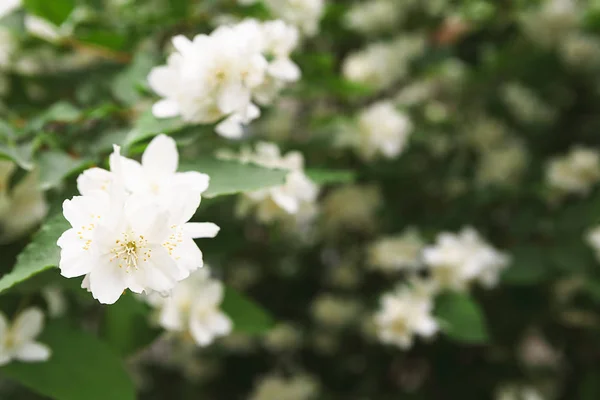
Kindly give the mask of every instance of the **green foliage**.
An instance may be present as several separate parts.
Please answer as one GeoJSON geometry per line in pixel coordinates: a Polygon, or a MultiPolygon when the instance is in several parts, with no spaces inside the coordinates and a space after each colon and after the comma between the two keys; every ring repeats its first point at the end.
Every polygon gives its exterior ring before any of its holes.
{"type": "Polygon", "coordinates": [[[230,287],[226,287],[223,302],[221,306],[222,310],[232,319],[234,327],[233,331],[253,335],[262,334],[273,326],[274,320],[266,311],[251,300],[230,287]]]}
{"type": "Polygon", "coordinates": [[[484,315],[480,307],[474,299],[467,295],[456,293],[447,293],[440,296],[436,301],[436,315],[440,320],[442,330],[451,338],[457,341],[472,344],[480,344],[489,342],[489,336],[484,315]]]}
{"type": "Polygon", "coordinates": [[[75,7],[77,1],[73,0],[55,0],[51,1],[41,0],[24,0],[24,5],[29,12],[49,21],[58,26],[62,24],[69,16],[75,7]]]}
{"type": "Polygon", "coordinates": [[[52,348],[52,355],[49,361],[41,363],[13,363],[5,367],[0,368],[0,373],[42,395],[58,400],[79,400],[84,399],[97,400],[110,398],[116,400],[135,400],[135,394],[133,385],[124,367],[123,363],[108,345],[87,333],[68,327],[64,323],[54,322],[47,325],[39,340],[52,348]]]}

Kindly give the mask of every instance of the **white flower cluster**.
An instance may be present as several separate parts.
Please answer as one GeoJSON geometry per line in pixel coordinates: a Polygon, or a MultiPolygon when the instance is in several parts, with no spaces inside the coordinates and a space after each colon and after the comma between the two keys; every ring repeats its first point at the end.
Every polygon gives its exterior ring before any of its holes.
{"type": "Polygon", "coordinates": [[[380,155],[386,158],[391,159],[397,157],[405,148],[413,128],[412,122],[409,117],[397,110],[391,101],[383,101],[374,104],[362,111],[358,117],[358,135],[354,141],[353,145],[362,158],[366,160],[371,160],[380,155]]]}
{"type": "Polygon", "coordinates": [[[28,308],[20,313],[11,325],[4,315],[0,312],[0,366],[5,365],[14,360],[25,362],[40,362],[48,360],[51,355],[51,350],[45,345],[35,341],[43,329],[44,316],[41,310],[34,308],[28,308]]]}
{"type": "Polygon", "coordinates": [[[596,258],[599,262],[600,260],[600,226],[596,226],[589,230],[585,236],[585,239],[587,243],[591,246],[595,253],[596,258]]]}
{"type": "Polygon", "coordinates": [[[374,89],[380,90],[389,87],[406,76],[409,71],[410,62],[416,57],[422,53],[426,45],[424,37],[421,35],[410,36],[404,35],[389,42],[376,42],[363,49],[349,55],[343,62],[343,75],[348,80],[370,86],[374,89]]]}
{"type": "Polygon", "coordinates": [[[270,400],[274,399],[297,400],[310,400],[315,398],[319,390],[317,382],[311,377],[302,375],[294,376],[287,379],[281,376],[275,375],[269,375],[260,380],[255,389],[248,399],[253,400],[270,400]]]}
{"type": "Polygon", "coordinates": [[[351,7],[344,17],[345,24],[351,29],[366,34],[375,34],[388,31],[397,27],[402,21],[404,16],[402,12],[402,2],[395,0],[370,0],[357,3],[351,7]]]}
{"type": "Polygon", "coordinates": [[[61,252],[59,267],[62,275],[69,278],[85,276],[82,286],[90,290],[93,296],[102,303],[113,304],[127,288],[135,293],[154,291],[165,293],[173,289],[176,283],[188,277],[190,273],[203,265],[202,253],[194,242],[193,238],[214,237],[220,228],[212,223],[188,223],[200,204],[201,194],[208,188],[209,176],[196,172],[177,173],[178,155],[175,141],[164,135],[158,135],[148,146],[142,157],[142,163],[120,156],[118,145],[110,158],[111,171],[95,168],[88,169],[79,176],[77,182],[80,195],[63,203],[64,216],[73,227],[62,234],[58,241],[61,252]]]}
{"type": "Polygon", "coordinates": [[[435,245],[423,249],[423,261],[431,270],[432,278],[440,289],[447,289],[460,291],[468,289],[471,283],[478,282],[487,287],[494,287],[498,282],[500,273],[509,265],[509,257],[505,254],[500,252],[484,241],[474,229],[469,227],[456,234],[446,232],[439,234],[435,245]]]}
{"type": "Polygon", "coordinates": [[[269,168],[287,170],[289,172],[283,185],[245,193],[238,204],[238,213],[242,216],[248,215],[250,212],[254,212],[258,220],[264,223],[271,223],[277,220],[284,220],[292,216],[300,225],[310,223],[316,215],[316,202],[319,192],[319,187],[307,177],[304,171],[304,160],[301,152],[293,151],[283,155],[276,144],[265,142],[258,142],[253,150],[245,147],[238,156],[224,153],[218,154],[222,158],[233,158],[238,159],[242,162],[249,162],[269,168]]]}
{"type": "Polygon", "coordinates": [[[190,335],[198,346],[206,346],[212,343],[215,338],[229,334],[233,327],[232,322],[227,315],[220,311],[219,307],[223,300],[224,292],[223,285],[220,281],[210,278],[208,266],[191,273],[189,278],[177,284],[168,297],[164,297],[158,293],[153,293],[146,297],[149,304],[156,308],[158,324],[168,331],[190,335]]]}
{"type": "Polygon", "coordinates": [[[405,349],[411,347],[413,343],[415,335],[427,338],[433,336],[438,330],[438,324],[432,314],[433,312],[434,302],[432,296],[424,293],[419,293],[410,287],[402,286],[393,291],[382,296],[381,303],[381,309],[375,316],[375,322],[378,328],[378,334],[379,338],[383,343],[392,344],[405,349]]]}
{"type": "Polygon", "coordinates": [[[511,384],[500,387],[497,391],[495,399],[498,400],[545,400],[545,396],[540,393],[537,388],[531,386],[516,384],[511,384]]]}
{"type": "Polygon", "coordinates": [[[166,65],[155,67],[149,75],[148,80],[152,89],[163,98],[153,106],[153,114],[159,118],[180,116],[184,121],[205,124],[221,121],[215,130],[224,137],[237,138],[244,134],[242,126],[259,117],[261,111],[253,102],[268,104],[287,83],[297,81],[300,76],[300,69],[290,58],[290,54],[298,44],[298,30],[280,20],[264,22],[248,19],[237,24],[220,26],[209,35],[201,34],[190,40],[183,36],[175,36],[172,41],[175,51],[168,58],[166,65]]]}
{"type": "Polygon", "coordinates": [[[600,153],[595,149],[580,147],[576,147],[563,157],[558,157],[550,161],[546,170],[546,178],[548,183],[551,188],[562,194],[567,194],[571,193],[575,194],[584,195],[588,194],[593,186],[600,181],[600,153]]]}
{"type": "MultiPolygon", "coordinates": [[[[264,4],[274,16],[298,28],[304,35],[311,36],[315,35],[318,31],[319,27],[319,23],[324,11],[325,0],[263,0],[264,4]]],[[[245,5],[255,4],[259,0],[238,0],[239,3],[245,5]]]]}
{"type": "Polygon", "coordinates": [[[465,291],[476,281],[488,288],[498,283],[500,272],[508,266],[509,257],[495,249],[484,241],[473,228],[464,228],[459,234],[441,233],[434,245],[425,247],[417,233],[410,230],[396,238],[386,238],[376,242],[369,248],[370,261],[374,265],[386,270],[406,270],[409,274],[410,285],[400,287],[382,297],[381,309],[375,316],[378,335],[382,342],[396,345],[405,349],[413,344],[414,336],[430,337],[438,331],[438,325],[432,315],[435,297],[440,293],[448,290],[455,291],[465,291]],[[430,272],[428,278],[417,278],[415,267],[426,266],[430,272]]]}
{"type": "Polygon", "coordinates": [[[12,162],[4,160],[0,160],[0,243],[6,243],[18,238],[30,230],[35,226],[45,217],[48,208],[38,180],[40,171],[36,170],[29,172],[9,191],[11,177],[16,172],[17,166],[12,162]]]}

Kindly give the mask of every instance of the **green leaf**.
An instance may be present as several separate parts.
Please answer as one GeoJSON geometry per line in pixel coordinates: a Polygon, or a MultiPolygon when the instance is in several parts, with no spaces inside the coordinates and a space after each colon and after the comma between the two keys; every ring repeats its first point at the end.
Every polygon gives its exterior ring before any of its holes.
{"type": "Polygon", "coordinates": [[[225,287],[225,294],[221,309],[232,319],[234,326],[233,331],[248,334],[261,334],[269,330],[274,324],[274,320],[265,310],[255,303],[230,287],[225,287]]]}
{"type": "Polygon", "coordinates": [[[26,170],[32,170],[35,165],[32,160],[32,148],[31,144],[27,144],[18,146],[14,144],[8,144],[6,145],[0,145],[0,156],[7,158],[14,162],[20,167],[26,170]]]}
{"type": "Polygon", "coordinates": [[[306,174],[312,181],[318,184],[323,185],[337,183],[351,183],[356,179],[356,175],[355,171],[349,170],[339,170],[317,169],[311,169],[306,169],[306,174]]]}
{"type": "Polygon", "coordinates": [[[39,340],[51,348],[52,352],[51,358],[47,362],[35,363],[26,363],[14,362],[0,369],[2,374],[22,384],[38,394],[58,400],[135,400],[134,388],[121,360],[117,357],[109,346],[91,335],[75,330],[57,322],[53,322],[47,325],[39,340]]]}
{"type": "Polygon", "coordinates": [[[161,119],[155,118],[150,109],[141,115],[134,124],[133,129],[128,134],[123,145],[125,149],[129,149],[132,145],[145,139],[153,137],[162,133],[166,134],[181,129],[184,125],[180,118],[167,118],[161,119]]]}
{"type": "Polygon", "coordinates": [[[42,129],[47,124],[53,122],[70,123],[78,121],[82,116],[82,111],[77,108],[70,103],[61,101],[54,104],[30,122],[28,128],[34,132],[42,129]]]}
{"type": "Polygon", "coordinates": [[[119,301],[107,308],[104,315],[104,319],[101,330],[103,338],[115,349],[123,356],[130,355],[153,342],[162,330],[151,328],[149,322],[150,308],[144,303],[135,298],[134,295],[129,292],[119,298],[119,301]]]}
{"type": "Polygon", "coordinates": [[[225,161],[216,159],[212,157],[203,157],[196,160],[183,163],[180,168],[183,171],[197,171],[210,175],[210,184],[208,189],[203,195],[207,197],[213,197],[257,190],[274,186],[278,186],[284,183],[287,171],[274,169],[270,169],[251,164],[245,164],[234,161],[225,161]]]}
{"type": "Polygon", "coordinates": [[[45,190],[56,187],[61,183],[64,178],[68,177],[77,172],[82,170],[85,166],[90,165],[90,161],[83,159],[74,159],[67,154],[60,152],[51,151],[42,153],[39,157],[38,162],[40,169],[40,184],[42,189],[45,190]]]}
{"type": "Polygon", "coordinates": [[[542,249],[530,246],[523,246],[511,249],[510,253],[512,257],[512,261],[508,268],[502,273],[502,282],[515,285],[529,285],[538,283],[545,279],[552,271],[546,256],[546,252],[542,249]]]}
{"type": "Polygon", "coordinates": [[[0,293],[12,287],[12,286],[46,270],[57,266],[60,258],[60,249],[56,243],[61,234],[71,227],[62,214],[58,214],[47,221],[36,234],[33,239],[18,256],[16,264],[12,271],[0,278],[0,293]]]}
{"type": "Polygon", "coordinates": [[[23,3],[26,10],[31,13],[49,21],[58,26],[59,26],[68,18],[75,6],[75,0],[24,0],[23,3]]]}
{"type": "Polygon", "coordinates": [[[439,296],[436,302],[436,315],[440,320],[442,330],[451,338],[461,342],[477,344],[478,343],[486,343],[489,339],[486,325],[484,315],[478,304],[469,296],[465,294],[453,293],[448,293],[439,296]]]}

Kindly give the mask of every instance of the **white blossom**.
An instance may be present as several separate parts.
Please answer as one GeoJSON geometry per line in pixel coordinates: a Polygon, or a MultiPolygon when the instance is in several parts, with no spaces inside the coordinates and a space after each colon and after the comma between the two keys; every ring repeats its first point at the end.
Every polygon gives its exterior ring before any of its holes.
{"type": "Polygon", "coordinates": [[[588,194],[591,189],[600,179],[600,154],[596,149],[581,147],[575,147],[565,156],[553,158],[548,164],[546,171],[546,178],[550,187],[562,193],[572,193],[582,195],[588,194]]]}
{"type": "Polygon", "coordinates": [[[370,160],[378,156],[382,156],[389,159],[397,157],[405,148],[413,128],[412,123],[409,117],[395,109],[394,105],[388,101],[383,101],[374,104],[361,112],[358,118],[358,135],[353,144],[357,151],[363,159],[370,160]]]}
{"type": "Polygon", "coordinates": [[[423,251],[423,261],[431,270],[432,276],[441,289],[466,290],[470,284],[476,281],[487,287],[496,286],[500,273],[509,265],[509,257],[505,254],[500,252],[484,241],[473,228],[464,228],[460,233],[456,234],[446,232],[439,234],[434,245],[426,247],[423,251]]]}
{"type": "Polygon", "coordinates": [[[399,10],[400,6],[396,0],[369,0],[358,3],[351,7],[344,17],[344,22],[350,29],[367,34],[374,34],[390,30],[399,26],[403,18],[402,14],[399,10]]]}
{"type": "Polygon", "coordinates": [[[330,234],[335,234],[341,232],[345,233],[349,230],[361,232],[370,232],[375,230],[376,213],[382,203],[382,194],[377,186],[369,185],[345,185],[331,191],[325,198],[322,205],[323,215],[322,221],[324,230],[330,234]]]}
{"type": "Polygon", "coordinates": [[[168,331],[184,333],[189,333],[198,346],[206,346],[212,343],[215,338],[227,335],[231,332],[233,325],[228,316],[221,311],[219,307],[223,300],[224,291],[222,282],[210,278],[208,269],[206,267],[195,272],[188,278],[177,284],[168,297],[153,292],[147,299],[157,310],[158,321],[160,325],[168,331]]]}
{"type": "Polygon", "coordinates": [[[308,376],[300,375],[287,378],[275,375],[271,375],[261,379],[256,386],[252,394],[250,395],[249,400],[271,400],[275,399],[284,400],[308,400],[315,399],[318,394],[318,384],[314,379],[308,376]]]}
{"type": "Polygon", "coordinates": [[[9,191],[9,182],[18,167],[11,161],[0,160],[0,243],[8,243],[20,237],[29,231],[39,223],[47,214],[48,207],[39,183],[39,170],[35,169],[28,173],[9,191]]]}
{"type": "Polygon", "coordinates": [[[496,395],[495,400],[545,400],[545,398],[535,387],[523,385],[505,385],[498,389],[496,395]]]}
{"type": "Polygon", "coordinates": [[[500,185],[512,184],[516,183],[527,166],[528,158],[528,154],[526,148],[522,142],[516,139],[511,140],[506,140],[500,143],[488,151],[482,152],[477,174],[477,182],[483,185],[493,184],[500,185]]]}
{"type": "Polygon", "coordinates": [[[421,263],[420,258],[421,251],[425,245],[424,241],[416,230],[409,229],[401,234],[395,236],[383,237],[372,243],[368,248],[369,264],[375,268],[385,271],[413,270],[419,267],[421,263]]]}
{"type": "Polygon", "coordinates": [[[316,321],[326,326],[335,328],[338,327],[346,326],[357,320],[361,311],[361,305],[354,299],[337,296],[327,293],[324,294],[320,295],[313,301],[311,308],[312,314],[316,321]]]}
{"type": "Polygon", "coordinates": [[[275,16],[296,27],[307,36],[313,36],[318,32],[320,20],[323,14],[325,2],[324,0],[264,0],[266,5],[275,16]]]}
{"type": "Polygon", "coordinates": [[[585,238],[586,242],[591,246],[595,253],[596,258],[599,262],[600,260],[600,226],[595,226],[586,233],[585,238]]]}
{"type": "Polygon", "coordinates": [[[178,157],[174,142],[165,136],[159,136],[153,140],[142,157],[142,165],[119,155],[118,146],[110,158],[111,172],[95,168],[83,173],[78,180],[78,185],[83,195],[64,202],[63,209],[65,217],[72,227],[59,238],[58,244],[61,249],[60,269],[62,275],[69,278],[86,275],[82,286],[88,288],[101,303],[114,303],[126,288],[138,294],[148,289],[165,293],[173,288],[177,282],[188,277],[189,273],[203,266],[202,253],[192,239],[206,237],[214,237],[220,229],[213,223],[189,223],[200,203],[200,193],[207,188],[208,177],[198,173],[176,173],[178,157]]]}
{"type": "Polygon", "coordinates": [[[48,360],[51,355],[51,351],[47,346],[36,341],[36,339],[43,330],[43,320],[44,316],[41,310],[33,307],[21,312],[10,325],[4,314],[0,313],[0,366],[5,365],[14,360],[25,362],[40,362],[48,360]]]}
{"type": "Polygon", "coordinates": [[[410,348],[414,341],[415,336],[420,336],[426,338],[432,337],[438,330],[438,324],[432,314],[434,305],[431,297],[423,295],[419,292],[413,290],[408,287],[399,287],[394,291],[383,295],[381,302],[381,307],[375,316],[375,322],[377,327],[379,339],[384,343],[394,345],[404,349],[410,348]]]}
{"type": "Polygon", "coordinates": [[[21,7],[21,0],[2,0],[0,3],[0,18],[11,13],[18,8],[21,7]]]}
{"type": "Polygon", "coordinates": [[[296,81],[300,75],[298,67],[288,58],[299,40],[297,31],[281,21],[260,22],[249,19],[233,25],[220,26],[209,35],[201,34],[190,40],[180,35],[171,39],[175,50],[168,58],[166,65],[153,68],[148,78],[151,89],[164,98],[154,105],[153,114],[159,118],[180,116],[185,121],[195,123],[214,123],[220,121],[216,128],[217,133],[227,138],[239,138],[243,132],[242,126],[259,117],[260,111],[252,99],[264,104],[269,103],[286,83],[296,81]]]}

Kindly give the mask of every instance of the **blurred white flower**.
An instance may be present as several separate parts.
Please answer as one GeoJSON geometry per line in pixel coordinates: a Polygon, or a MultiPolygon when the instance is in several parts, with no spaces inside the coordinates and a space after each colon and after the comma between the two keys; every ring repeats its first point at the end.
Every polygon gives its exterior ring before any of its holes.
{"type": "Polygon", "coordinates": [[[577,2],[572,0],[549,0],[544,2],[541,7],[537,7],[522,15],[521,22],[525,34],[534,42],[542,46],[551,46],[559,44],[571,32],[576,28],[580,18],[579,10],[577,6],[577,2]]]}
{"type": "Polygon", "coordinates": [[[9,191],[9,186],[10,180],[17,167],[12,161],[0,160],[0,243],[8,243],[22,236],[38,224],[47,214],[48,207],[39,183],[39,170],[35,169],[28,173],[9,191]]]}
{"type": "Polygon", "coordinates": [[[219,307],[223,300],[223,284],[219,281],[210,278],[208,268],[204,267],[194,273],[188,278],[176,285],[167,298],[158,293],[153,293],[147,297],[148,302],[157,309],[158,321],[161,326],[169,331],[176,332],[189,333],[199,346],[206,346],[212,343],[215,338],[227,335],[231,332],[233,325],[228,316],[221,311],[219,307]]]}
{"type": "Polygon", "coordinates": [[[420,257],[421,251],[425,245],[424,241],[416,230],[409,229],[401,234],[394,236],[384,237],[379,239],[371,244],[368,249],[368,255],[369,265],[380,270],[390,272],[404,270],[414,270],[421,265],[420,257]]]}
{"type": "Polygon", "coordinates": [[[0,366],[5,365],[14,360],[25,362],[42,362],[48,360],[51,355],[51,351],[47,346],[40,343],[35,340],[43,330],[44,320],[44,316],[41,310],[32,307],[21,312],[15,319],[11,326],[4,315],[0,312],[0,366]]]}
{"type": "Polygon", "coordinates": [[[545,397],[535,388],[530,386],[520,385],[506,385],[497,390],[495,400],[545,400],[545,397]]]}
{"type": "Polygon", "coordinates": [[[361,112],[358,117],[358,128],[357,135],[350,137],[351,144],[363,159],[367,160],[371,160],[379,156],[390,159],[394,158],[401,154],[405,148],[413,128],[412,122],[408,116],[398,111],[390,101],[381,101],[370,106],[361,112]]]}
{"type": "Polygon", "coordinates": [[[597,260],[600,261],[600,226],[596,226],[591,229],[586,233],[585,238],[586,242],[591,246],[595,253],[596,257],[597,260]]]}
{"type": "Polygon", "coordinates": [[[600,43],[596,37],[591,35],[579,33],[573,33],[564,38],[560,46],[560,53],[566,63],[572,67],[577,69],[596,68],[600,65],[600,43]]]}
{"type": "Polygon", "coordinates": [[[552,346],[542,334],[536,330],[531,330],[526,333],[519,346],[518,357],[525,366],[535,368],[553,368],[561,365],[562,354],[552,346]]]}
{"type": "Polygon", "coordinates": [[[363,49],[351,54],[344,60],[342,68],[344,77],[348,80],[370,86],[374,89],[380,90],[388,87],[406,76],[409,70],[409,63],[417,56],[422,53],[425,47],[425,38],[421,35],[416,35],[411,36],[404,35],[389,42],[376,42],[363,49]]]}
{"type": "Polygon", "coordinates": [[[596,149],[581,147],[575,147],[566,155],[552,159],[547,165],[546,174],[546,178],[550,187],[562,193],[572,193],[582,195],[588,194],[591,189],[600,179],[600,154],[596,149]]]}
{"type": "Polygon", "coordinates": [[[362,309],[360,304],[356,299],[340,297],[327,293],[318,296],[313,302],[311,308],[312,314],[316,321],[326,326],[336,328],[346,326],[358,320],[362,309]]]}
{"type": "Polygon", "coordinates": [[[200,192],[206,188],[207,178],[201,174],[176,174],[178,153],[173,143],[164,136],[154,140],[143,155],[143,167],[133,161],[120,156],[118,145],[110,158],[111,172],[98,169],[83,174],[78,183],[84,195],[63,202],[63,211],[72,228],[63,233],[57,242],[62,251],[59,266],[62,276],[69,277],[85,276],[82,286],[88,288],[101,303],[115,303],[126,288],[138,294],[149,289],[160,292],[168,292],[178,282],[203,265],[202,253],[192,239],[204,237],[213,237],[220,231],[217,225],[210,223],[189,223],[200,203],[200,192]],[[161,185],[174,185],[169,189],[177,192],[163,192],[161,185]],[[178,185],[178,175],[183,179],[178,185]],[[136,191],[129,193],[128,187],[136,191]],[[139,170],[147,169],[144,173],[139,170]]]}
{"type": "Polygon", "coordinates": [[[522,122],[529,123],[548,123],[554,118],[555,114],[554,110],[547,105],[542,98],[538,96],[535,92],[519,83],[513,82],[503,84],[500,93],[502,99],[513,116],[522,122]]]}
{"type": "MultiPolygon", "coordinates": [[[[9,69],[14,60],[15,52],[17,48],[17,41],[13,33],[8,29],[4,27],[0,26],[0,71],[5,71],[9,69]]],[[[2,94],[5,91],[1,91],[2,94]]]]}
{"type": "Polygon", "coordinates": [[[380,310],[376,313],[375,318],[379,338],[383,343],[395,345],[401,348],[406,349],[411,347],[414,341],[415,336],[419,336],[427,338],[432,337],[438,330],[438,324],[432,314],[434,305],[433,301],[430,297],[414,291],[408,287],[399,287],[394,291],[383,295],[380,310]]]}
{"type": "Polygon", "coordinates": [[[470,284],[476,281],[487,287],[494,287],[498,282],[500,273],[508,267],[509,259],[507,255],[498,251],[483,240],[473,228],[464,228],[460,233],[456,234],[444,232],[438,235],[435,245],[426,247],[423,251],[423,261],[431,269],[432,277],[441,289],[466,290],[470,284]]]}
{"type": "Polygon", "coordinates": [[[166,65],[153,68],[148,78],[151,88],[164,99],[156,103],[153,108],[153,114],[159,118],[180,116],[184,121],[196,123],[213,123],[221,120],[216,129],[217,133],[227,138],[239,138],[243,132],[242,126],[259,117],[261,111],[252,102],[254,97],[263,104],[271,101],[285,83],[297,80],[301,74],[298,67],[289,59],[289,55],[297,45],[297,31],[281,21],[271,21],[263,23],[249,19],[233,25],[224,25],[219,27],[209,35],[200,34],[190,40],[181,35],[174,37],[172,41],[176,51],[169,56],[166,65]]]}
{"type": "Polygon", "coordinates": [[[319,24],[324,11],[325,0],[263,0],[269,9],[275,16],[296,27],[306,36],[313,36],[319,31],[319,24]]]}
{"type": "Polygon", "coordinates": [[[43,297],[47,304],[49,316],[53,318],[64,316],[67,310],[68,304],[67,300],[64,294],[62,289],[56,286],[48,286],[43,289],[41,293],[43,297]]]}
{"type": "Polygon", "coordinates": [[[270,329],[264,338],[264,344],[270,351],[277,352],[292,351],[298,348],[302,343],[303,336],[301,331],[295,325],[288,323],[279,323],[274,328],[270,329]]]}
{"type": "MultiPolygon", "coordinates": [[[[289,215],[294,216],[299,225],[308,223],[314,218],[316,211],[314,207],[319,193],[319,187],[304,174],[304,159],[300,152],[292,152],[282,155],[277,145],[273,143],[260,142],[255,145],[254,151],[248,148],[243,149],[240,155],[228,156],[238,159],[243,162],[251,162],[269,168],[275,168],[289,171],[283,185],[251,192],[245,193],[238,204],[238,213],[243,216],[253,211],[260,222],[269,223],[279,220],[285,220],[289,215]]],[[[227,156],[220,154],[222,158],[227,156]]]]}
{"type": "Polygon", "coordinates": [[[350,29],[367,34],[373,34],[387,31],[398,27],[403,18],[402,11],[399,2],[395,0],[369,0],[354,4],[344,16],[344,22],[350,29]]]}
{"type": "Polygon", "coordinates": [[[491,184],[502,185],[512,184],[516,183],[527,166],[528,156],[526,148],[521,141],[515,139],[511,140],[506,140],[488,151],[482,152],[476,178],[478,182],[483,185],[487,185],[491,184]]]}
{"type": "Polygon", "coordinates": [[[261,379],[257,384],[254,390],[248,400],[271,400],[275,399],[282,400],[310,400],[315,399],[319,391],[318,384],[312,377],[300,375],[287,378],[275,375],[271,375],[261,379]]]}
{"type": "Polygon", "coordinates": [[[27,32],[34,36],[53,43],[58,42],[65,37],[68,33],[66,32],[47,20],[37,16],[28,13],[25,17],[24,22],[27,32]]]}
{"type": "Polygon", "coordinates": [[[21,7],[21,0],[2,0],[0,3],[0,18],[11,13],[18,8],[21,7]]]}

